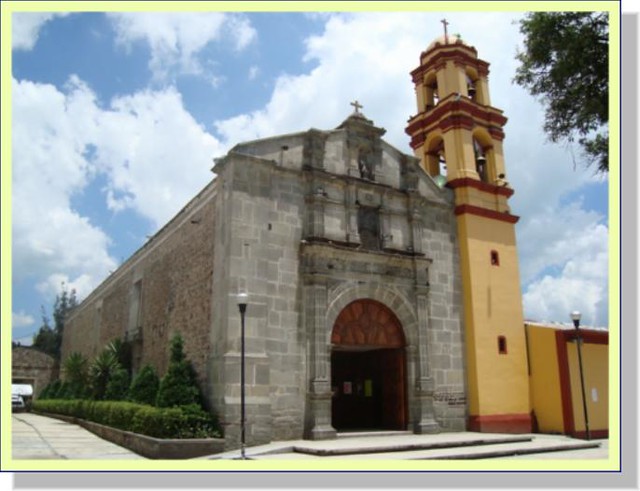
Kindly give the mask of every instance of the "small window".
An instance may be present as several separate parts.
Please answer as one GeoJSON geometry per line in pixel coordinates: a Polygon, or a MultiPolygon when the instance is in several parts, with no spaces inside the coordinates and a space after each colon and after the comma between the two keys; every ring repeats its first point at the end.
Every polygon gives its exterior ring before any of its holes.
{"type": "Polygon", "coordinates": [[[497,251],[493,250],[492,250],[490,255],[491,259],[491,265],[495,266],[499,266],[500,264],[499,259],[499,255],[497,251]]]}
{"type": "Polygon", "coordinates": [[[504,336],[498,336],[498,350],[499,354],[507,354],[507,344],[506,337],[504,336]]]}

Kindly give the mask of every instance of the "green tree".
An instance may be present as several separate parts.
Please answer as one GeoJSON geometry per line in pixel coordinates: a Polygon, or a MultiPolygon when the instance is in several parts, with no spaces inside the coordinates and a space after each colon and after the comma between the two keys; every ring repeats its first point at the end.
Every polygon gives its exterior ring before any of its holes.
{"type": "Polygon", "coordinates": [[[53,309],[53,315],[54,325],[50,326],[50,320],[46,314],[44,307],[41,307],[42,313],[42,324],[38,331],[34,336],[32,346],[50,355],[59,360],[65,320],[68,314],[78,303],[75,290],[68,291],[64,282],[61,285],[61,293],[56,296],[53,309]]]}
{"type": "Polygon", "coordinates": [[[183,341],[180,334],[175,334],[171,340],[170,351],[170,362],[167,372],[160,382],[156,402],[157,407],[170,407],[201,403],[200,391],[194,376],[195,373],[189,361],[187,360],[183,350],[183,341]]]}
{"type": "Polygon", "coordinates": [[[535,96],[540,96],[545,106],[544,130],[553,142],[577,140],[585,153],[587,166],[596,163],[600,172],[608,172],[608,63],[608,12],[534,12],[526,15],[520,22],[520,31],[524,36],[524,50],[515,55],[520,63],[514,81],[535,96]]]}
{"type": "Polygon", "coordinates": [[[159,386],[159,378],[153,367],[149,365],[145,365],[133,379],[129,393],[129,398],[134,402],[151,405],[155,405],[159,386]]]}
{"type": "Polygon", "coordinates": [[[57,346],[58,344],[57,337],[54,330],[50,325],[50,321],[43,306],[41,308],[42,322],[41,326],[33,338],[32,347],[44,352],[52,356],[57,357],[57,346]]]}

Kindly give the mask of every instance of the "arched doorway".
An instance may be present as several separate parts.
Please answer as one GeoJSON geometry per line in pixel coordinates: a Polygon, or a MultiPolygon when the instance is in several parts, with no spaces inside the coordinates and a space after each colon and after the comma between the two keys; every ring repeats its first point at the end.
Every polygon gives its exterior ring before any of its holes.
{"type": "Polygon", "coordinates": [[[405,336],[401,324],[393,312],[382,303],[369,299],[361,299],[348,304],[338,315],[333,328],[331,338],[332,350],[331,359],[332,413],[332,426],[337,430],[367,430],[376,429],[405,430],[407,425],[405,336]]]}

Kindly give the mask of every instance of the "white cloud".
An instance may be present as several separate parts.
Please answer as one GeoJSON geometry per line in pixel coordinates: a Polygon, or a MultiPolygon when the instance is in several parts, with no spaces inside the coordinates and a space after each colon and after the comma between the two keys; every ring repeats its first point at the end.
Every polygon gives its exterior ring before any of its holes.
{"type": "Polygon", "coordinates": [[[569,322],[569,312],[576,310],[583,312],[582,324],[586,326],[608,326],[608,304],[607,300],[608,278],[608,256],[606,251],[598,250],[589,252],[582,250],[572,259],[566,262],[560,276],[555,276],[546,275],[540,279],[530,284],[524,293],[523,298],[525,317],[535,320],[550,320],[564,322],[569,322]]]}
{"type": "MultiPolygon", "coordinates": [[[[414,12],[395,13],[326,14],[317,17],[326,22],[323,33],[307,38],[304,61],[314,63],[314,68],[307,73],[295,76],[284,74],[277,79],[270,100],[264,108],[214,123],[219,135],[229,143],[311,128],[332,128],[341,123],[351,112],[350,102],[356,99],[364,104],[363,114],[388,130],[385,139],[404,151],[410,152],[409,139],[404,132],[404,122],[416,111],[414,91],[409,72],[418,65],[420,52],[440,33],[440,20],[443,14],[414,12]],[[431,37],[425,34],[427,25],[433,26],[431,37]]],[[[505,48],[515,52],[513,33],[517,27],[503,28],[509,25],[514,16],[507,13],[483,14],[483,22],[478,23],[478,14],[454,13],[451,20],[472,44],[477,40],[483,43],[476,46],[484,59],[500,59],[497,69],[502,72],[504,68],[505,48]],[[487,35],[487,26],[494,23],[503,26],[495,33],[487,35]]]]}
{"type": "Polygon", "coordinates": [[[168,220],[211,179],[211,157],[223,153],[216,140],[197,124],[183,106],[180,95],[172,88],[157,92],[146,91],[113,100],[109,108],[101,108],[89,86],[72,76],[63,93],[53,86],[13,80],[13,190],[13,271],[16,279],[35,277],[38,291],[50,301],[58,293],[62,282],[77,291],[79,297],[86,295],[112,270],[116,270],[117,262],[109,253],[110,239],[104,231],[71,206],[72,197],[83,190],[99,174],[107,179],[103,206],[115,212],[131,209],[159,226],[168,220]]]}
{"type": "Polygon", "coordinates": [[[18,312],[12,312],[12,329],[29,327],[35,324],[35,319],[30,315],[22,311],[18,312]]]}
{"type": "Polygon", "coordinates": [[[224,150],[216,140],[202,128],[184,108],[180,94],[173,87],[160,91],[146,91],[114,99],[109,110],[101,113],[100,124],[94,142],[96,146],[96,163],[109,175],[108,196],[108,206],[116,212],[131,207],[141,215],[152,220],[158,227],[169,219],[213,177],[210,171],[213,156],[222,154],[224,150]]]}
{"type": "Polygon", "coordinates": [[[59,273],[55,273],[50,275],[42,281],[36,284],[36,288],[46,299],[53,299],[57,296],[62,294],[63,290],[70,292],[75,291],[76,297],[79,299],[85,298],[96,286],[96,277],[89,274],[78,274],[75,278],[70,278],[67,274],[59,273]]]}
{"type": "Polygon", "coordinates": [[[52,13],[30,12],[16,12],[12,14],[12,26],[11,30],[12,40],[12,48],[14,49],[27,51],[33,49],[37,42],[39,37],[40,31],[45,24],[56,17],[62,17],[68,15],[68,13],[52,13]]]}
{"type": "MultiPolygon", "coordinates": [[[[110,13],[116,33],[116,42],[128,48],[135,42],[142,41],[148,44],[151,52],[149,67],[155,79],[161,82],[173,74],[202,75],[205,71],[198,57],[202,50],[210,43],[214,41],[229,40],[234,50],[242,50],[256,38],[256,32],[247,19],[239,15],[213,12],[201,12],[195,13],[175,12],[137,13],[110,13]]],[[[207,74],[213,80],[217,79],[207,74]]]]}
{"type": "Polygon", "coordinates": [[[86,271],[94,277],[102,276],[116,264],[106,251],[110,240],[105,233],[71,208],[70,201],[72,195],[88,184],[92,170],[83,156],[87,142],[86,133],[96,122],[97,114],[92,95],[81,83],[71,87],[65,95],[52,86],[13,80],[12,160],[12,201],[13,274],[18,278],[35,275],[46,277],[62,271],[86,271]]]}

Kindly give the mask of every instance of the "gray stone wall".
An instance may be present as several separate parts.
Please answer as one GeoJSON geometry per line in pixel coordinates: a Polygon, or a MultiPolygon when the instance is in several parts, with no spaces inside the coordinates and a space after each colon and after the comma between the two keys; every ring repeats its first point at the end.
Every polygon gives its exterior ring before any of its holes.
{"type": "Polygon", "coordinates": [[[210,184],[173,219],[83,301],[67,318],[62,348],[62,361],[73,352],[79,352],[91,359],[112,340],[117,338],[130,340],[133,344],[134,370],[148,363],[162,376],[167,369],[169,356],[169,339],[178,331],[183,337],[186,356],[192,361],[202,388],[207,386],[210,345],[209,329],[211,322],[211,293],[213,270],[213,233],[215,184],[210,184]],[[139,313],[132,313],[134,283],[141,281],[141,297],[139,301],[139,313]]]}
{"type": "Polygon", "coordinates": [[[216,233],[216,272],[213,301],[216,314],[212,331],[217,340],[214,358],[219,374],[211,391],[219,395],[217,403],[222,415],[228,447],[235,447],[239,439],[240,397],[240,317],[235,296],[240,292],[246,292],[249,296],[246,318],[245,346],[246,358],[246,398],[247,423],[246,438],[248,444],[262,443],[276,439],[302,438],[305,362],[304,341],[300,336],[299,246],[302,232],[304,209],[304,185],[300,171],[292,171],[270,160],[253,157],[247,154],[231,153],[214,168],[224,195],[224,203],[218,209],[227,222],[218,226],[216,233]]]}
{"type": "Polygon", "coordinates": [[[58,378],[59,370],[59,366],[54,358],[34,348],[18,346],[11,349],[11,373],[12,383],[25,384],[30,384],[33,388],[33,397],[37,398],[44,388],[51,382],[58,378]]]}
{"type": "Polygon", "coordinates": [[[239,423],[238,348],[239,313],[232,297],[237,291],[247,291],[253,299],[254,318],[247,314],[248,366],[269,372],[262,377],[262,387],[252,386],[253,439],[259,432],[264,439],[300,437],[301,420],[306,438],[330,438],[336,434],[330,425],[330,337],[335,306],[345,299],[376,298],[395,311],[407,331],[409,374],[408,386],[412,427],[421,432],[436,429],[464,429],[466,404],[464,378],[462,303],[452,191],[438,188],[413,157],[406,156],[379,139],[384,131],[369,125],[360,118],[350,118],[336,130],[323,132],[317,130],[237,146],[215,169],[225,184],[225,204],[216,208],[230,220],[216,250],[225,251],[216,261],[216,271],[225,271],[225,277],[217,279],[220,289],[213,301],[227,304],[213,310],[221,312],[220,325],[213,330],[226,339],[227,352],[219,353],[227,377],[218,379],[219,389],[227,395],[218,403],[225,408],[229,433],[237,435],[239,423]],[[361,206],[379,210],[380,251],[362,251],[356,217],[361,206]],[[283,166],[276,156],[284,146],[289,156],[301,155],[303,160],[283,166]],[[373,167],[364,179],[359,161],[364,153],[373,167]],[[268,333],[266,339],[252,338],[255,330],[268,333]],[[258,430],[259,420],[265,421],[265,428],[258,430]],[[269,385],[270,402],[264,399],[269,385]]]}

